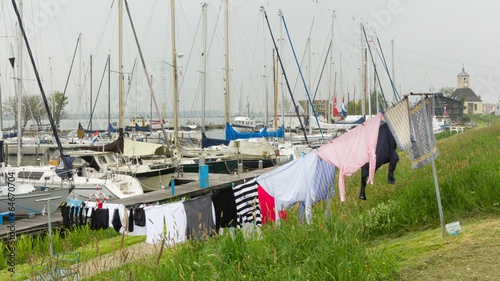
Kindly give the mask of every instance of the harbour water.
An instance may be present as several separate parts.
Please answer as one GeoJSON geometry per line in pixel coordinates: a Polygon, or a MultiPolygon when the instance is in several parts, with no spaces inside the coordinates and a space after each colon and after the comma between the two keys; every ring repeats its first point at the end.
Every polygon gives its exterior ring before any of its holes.
{"type": "MultiPolygon", "coordinates": [[[[89,121],[85,118],[72,118],[70,119],[65,119],[61,120],[60,125],[60,130],[65,131],[77,130],[80,123],[85,129],[89,129],[90,127],[89,121]]],[[[98,118],[92,120],[92,130],[108,130],[108,123],[107,119],[96,119],[98,118]]],[[[207,125],[224,125],[224,117],[216,116],[214,117],[206,117],[205,121],[207,125]]],[[[201,124],[201,118],[197,117],[192,118],[180,117],[179,120],[179,126],[191,123],[201,124]]],[[[11,128],[15,125],[15,120],[11,119],[3,119],[3,128],[11,128]]],[[[24,130],[34,130],[36,129],[33,122],[29,121],[24,130]]],[[[48,120],[44,120],[43,123],[42,129],[50,131],[50,126],[48,120]]],[[[118,119],[112,117],[111,123],[114,127],[118,127],[118,119]]],[[[130,125],[130,118],[126,118],[125,123],[126,126],[130,125]]],[[[165,119],[169,122],[172,120],[165,119]]]]}
{"type": "MultiPolygon", "coordinates": [[[[61,137],[63,138],[70,135],[72,136],[76,136],[76,131],[80,122],[86,129],[88,124],[83,124],[83,122],[77,119],[63,119],[61,122],[60,127],[63,132],[61,137]]],[[[39,165],[48,163],[50,157],[45,153],[37,155],[22,155],[22,165],[39,165]]],[[[211,129],[206,131],[206,137],[223,139],[225,137],[225,133],[224,129],[211,129]]],[[[4,151],[5,159],[5,163],[8,165],[17,165],[17,156],[13,149],[12,151],[4,151]]],[[[52,132],[49,127],[41,131],[37,132],[25,133],[26,138],[31,138],[36,135],[52,135],[52,132]]],[[[212,118],[206,118],[206,124],[223,124],[224,118],[222,117],[214,117],[212,118]]],[[[107,123],[107,121],[97,120],[93,122],[93,130],[100,130],[105,127],[101,123],[107,123]]],[[[186,124],[192,122],[198,123],[198,118],[180,118],[180,124],[186,124]]],[[[14,125],[14,120],[4,120],[4,129],[14,125]]],[[[200,134],[195,132],[186,132],[185,136],[188,137],[192,134],[200,134]]],[[[31,124],[29,124],[25,127],[29,129],[31,124]]],[[[40,151],[45,150],[41,145],[40,151]]],[[[114,126],[117,121],[112,121],[114,126]]]]}

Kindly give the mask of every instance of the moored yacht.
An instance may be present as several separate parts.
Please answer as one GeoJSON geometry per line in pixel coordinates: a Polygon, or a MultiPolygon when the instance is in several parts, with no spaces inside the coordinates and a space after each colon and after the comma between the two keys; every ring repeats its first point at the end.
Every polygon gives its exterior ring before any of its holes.
{"type": "Polygon", "coordinates": [[[48,187],[43,187],[43,189],[30,184],[16,184],[12,182],[9,184],[2,184],[0,187],[0,213],[8,212],[12,212],[14,216],[24,216],[28,214],[37,214],[46,213],[50,210],[47,207],[47,202],[39,199],[44,199],[51,198],[50,203],[51,204],[50,211],[52,214],[60,205],[60,204],[66,200],[70,191],[70,188],[48,187]]]}
{"type": "Polygon", "coordinates": [[[120,174],[132,176],[138,179],[142,186],[143,191],[147,192],[161,189],[168,185],[176,168],[165,162],[160,158],[156,161],[144,163],[140,157],[123,157],[113,152],[105,151],[92,151],[82,150],[80,151],[72,151],[68,153],[71,157],[79,158],[84,161],[83,167],[91,167],[94,171],[102,173],[120,174]]]}
{"type": "Polygon", "coordinates": [[[103,192],[109,200],[144,194],[140,183],[136,178],[126,175],[107,173],[99,173],[91,168],[82,166],[77,163],[73,166],[70,159],[68,162],[69,168],[65,170],[62,166],[56,167],[52,165],[36,166],[6,167],[6,171],[9,176],[13,178],[13,183],[17,185],[31,185],[37,189],[44,190],[67,189],[65,200],[68,195],[76,198],[87,199],[93,194],[97,192],[103,192]]]}

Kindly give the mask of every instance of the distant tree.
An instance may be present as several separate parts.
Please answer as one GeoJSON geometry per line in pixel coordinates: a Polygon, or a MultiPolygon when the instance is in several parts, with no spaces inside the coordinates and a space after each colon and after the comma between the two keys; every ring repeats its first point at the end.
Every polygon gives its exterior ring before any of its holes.
{"type": "Polygon", "coordinates": [[[68,97],[66,96],[61,92],[56,91],[51,94],[48,98],[49,105],[52,116],[57,128],[59,128],[60,120],[61,120],[67,117],[68,113],[66,109],[66,107],[68,103],[68,97]]]}
{"type": "MultiPolygon", "coordinates": [[[[349,115],[355,115],[359,112],[361,111],[359,105],[360,107],[360,105],[359,101],[348,101],[346,104],[346,114],[349,115]]],[[[340,112],[339,112],[340,114],[342,113],[340,112]]]]}
{"type": "Polygon", "coordinates": [[[43,124],[42,123],[43,118],[47,116],[46,113],[45,106],[44,108],[42,97],[39,95],[24,95],[22,98],[22,102],[23,112],[27,112],[27,114],[28,118],[25,118],[24,127],[29,120],[33,120],[35,124],[39,126],[43,124]]]}
{"type": "MultiPolygon", "coordinates": [[[[465,97],[463,96],[461,97],[460,98],[460,102],[462,106],[462,109],[465,110],[466,109],[465,102],[465,97]]],[[[466,112],[465,114],[467,114],[466,112]]]]}
{"type": "MultiPolygon", "coordinates": [[[[38,126],[42,125],[43,119],[47,118],[47,112],[41,96],[39,95],[23,95],[21,101],[21,122],[23,129],[31,119],[38,126]]],[[[59,126],[60,120],[66,118],[68,114],[65,108],[68,103],[68,98],[64,96],[61,92],[53,92],[48,98],[49,107],[57,127],[59,126]],[[56,117],[58,107],[61,107],[60,111],[59,118],[56,117]]],[[[4,111],[14,116],[15,121],[14,128],[18,127],[17,126],[18,99],[17,96],[11,96],[3,104],[4,111]]]]}
{"type": "Polygon", "coordinates": [[[291,101],[290,100],[285,98],[281,101],[279,101],[279,106],[278,104],[279,110],[280,112],[284,106],[285,113],[288,113],[290,109],[291,105],[291,101]]]}
{"type": "MultiPolygon", "coordinates": [[[[43,116],[40,111],[41,97],[37,96],[29,95],[23,95],[21,101],[21,124],[23,128],[26,127],[27,123],[32,119],[36,122],[41,120],[43,116]]],[[[8,113],[12,114],[15,120],[14,127],[17,127],[18,111],[18,96],[10,96],[4,103],[4,110],[8,113]]],[[[42,111],[45,112],[45,110],[42,111]]]]}
{"type": "Polygon", "coordinates": [[[441,94],[442,92],[444,96],[448,97],[453,93],[455,89],[453,87],[449,86],[445,87],[442,87],[439,91],[441,94]]]}
{"type": "MultiPolygon", "coordinates": [[[[370,104],[367,99],[366,101],[365,108],[365,114],[370,114],[369,107],[371,107],[371,113],[374,115],[381,111],[381,107],[382,108],[385,101],[384,99],[379,92],[372,91],[370,95],[370,104]],[[377,96],[379,99],[379,108],[377,108],[377,96]]],[[[361,100],[357,100],[355,101],[351,101],[347,103],[346,108],[348,114],[355,115],[362,115],[362,111],[363,101],[361,100]]]]}
{"type": "Polygon", "coordinates": [[[18,109],[17,96],[9,96],[4,102],[2,106],[3,106],[3,110],[7,113],[12,115],[14,118],[14,124],[12,128],[16,128],[17,126],[17,120],[18,120],[17,116],[18,109]]]}
{"type": "MultiPolygon", "coordinates": [[[[372,114],[376,114],[382,110],[380,109],[386,105],[383,105],[384,101],[385,103],[385,99],[382,97],[380,92],[372,91],[370,95],[371,108],[371,112],[372,114]],[[379,100],[378,104],[379,108],[377,108],[377,96],[379,100]]],[[[367,110],[367,114],[369,113],[367,110]]],[[[367,107],[368,109],[368,104],[367,107]]]]}

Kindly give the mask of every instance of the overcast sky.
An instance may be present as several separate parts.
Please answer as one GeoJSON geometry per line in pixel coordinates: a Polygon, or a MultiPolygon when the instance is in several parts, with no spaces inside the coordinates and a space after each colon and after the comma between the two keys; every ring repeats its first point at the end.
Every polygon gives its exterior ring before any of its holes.
{"type": "MultiPolygon", "coordinates": [[[[362,49],[367,46],[359,26],[364,25],[386,99],[394,101],[394,94],[388,82],[388,72],[392,75],[400,95],[416,92],[436,92],[443,87],[456,87],[457,74],[464,68],[471,78],[470,87],[486,102],[494,103],[499,101],[500,90],[499,57],[500,41],[496,35],[500,26],[500,2],[481,0],[477,1],[453,0],[432,1],[388,0],[363,1],[259,0],[229,0],[229,51],[231,111],[246,113],[247,101],[251,112],[264,111],[266,93],[271,97],[273,93],[272,51],[274,47],[261,7],[266,11],[272,31],[282,56],[286,75],[297,100],[305,99],[306,95],[292,51],[292,45],[310,94],[322,99],[332,98],[334,86],[338,98],[359,99],[362,91],[362,49]],[[325,55],[333,33],[334,43],[332,57],[325,55]],[[290,39],[277,13],[281,8],[290,39]],[[383,52],[387,65],[386,71],[380,58],[383,52]],[[326,60],[326,66],[320,81],[319,76],[326,60]]],[[[23,7],[25,26],[46,93],[64,90],[79,33],[81,37],[66,93],[70,100],[69,110],[73,113],[89,114],[91,84],[94,104],[98,91],[97,110],[98,114],[107,114],[108,92],[107,74],[102,78],[107,56],[111,57],[111,96],[112,112],[117,114],[118,56],[118,1],[106,0],[49,0],[25,1],[23,7]],[[90,58],[92,54],[92,84],[90,83],[90,58]]],[[[155,95],[159,103],[164,105],[167,112],[172,112],[171,33],[169,0],[129,0],[130,10],[149,72],[152,76],[155,95]]],[[[201,1],[175,1],[176,19],[176,50],[184,55],[177,60],[179,72],[179,102],[181,110],[201,110],[202,85],[201,81],[203,32],[201,1]]],[[[209,0],[207,11],[207,109],[224,110],[225,64],[224,12],[221,8],[223,0],[209,0]]],[[[126,81],[127,113],[150,111],[151,98],[142,67],[138,58],[136,71],[132,72],[134,60],[139,57],[126,11],[124,8],[123,63],[126,81]]],[[[17,21],[11,1],[3,0],[0,9],[0,66],[2,99],[15,94],[14,80],[18,73],[9,66],[8,58],[17,56],[17,21]]],[[[25,49],[23,55],[23,85],[25,93],[40,94],[25,49]]],[[[369,88],[373,89],[373,63],[368,52],[369,88]]],[[[289,93],[281,84],[285,97],[289,100],[289,93]]]]}

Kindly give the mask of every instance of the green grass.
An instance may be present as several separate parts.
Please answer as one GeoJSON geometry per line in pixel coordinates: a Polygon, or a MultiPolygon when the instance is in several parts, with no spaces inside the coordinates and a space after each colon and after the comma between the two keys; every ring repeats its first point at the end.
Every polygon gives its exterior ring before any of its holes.
{"type": "MultiPolygon", "coordinates": [[[[84,227],[77,227],[70,229],[57,229],[53,231],[52,236],[53,253],[66,252],[80,252],[82,262],[108,253],[120,248],[121,242],[121,238],[114,229],[110,228],[103,230],[93,231],[88,225],[84,227]]],[[[49,257],[49,241],[45,233],[37,235],[21,235],[16,240],[16,265],[15,269],[16,273],[14,280],[25,280],[24,276],[29,275],[32,267],[39,263],[43,259],[49,257]]],[[[0,280],[9,280],[12,274],[8,270],[5,255],[10,251],[6,251],[7,244],[1,244],[3,251],[0,260],[2,268],[0,272],[0,280]]],[[[138,236],[126,236],[124,240],[124,247],[143,242],[146,238],[138,236]]]]}
{"type": "Polygon", "coordinates": [[[498,260],[500,249],[500,221],[496,215],[490,217],[468,218],[460,221],[462,232],[458,235],[441,238],[441,228],[418,232],[413,232],[399,238],[385,237],[380,237],[371,242],[374,248],[384,248],[387,253],[397,258],[401,271],[399,279],[404,280],[497,280],[500,275],[500,267],[498,267],[498,260]]]}
{"type": "MultiPolygon", "coordinates": [[[[157,254],[139,258],[114,269],[89,277],[84,280],[495,280],[500,273],[497,266],[500,249],[500,191],[500,117],[481,116],[473,120],[477,126],[462,133],[448,135],[437,140],[439,155],[435,162],[445,223],[460,220],[463,232],[455,236],[442,236],[436,194],[431,165],[412,171],[407,152],[399,152],[400,160],[395,175],[397,181],[395,185],[386,184],[387,167],[383,166],[376,174],[374,184],[367,187],[367,201],[358,200],[360,173],[346,178],[347,201],[342,204],[336,196],[328,207],[330,216],[325,216],[325,203],[317,204],[313,210],[313,223],[305,225],[299,223],[296,210],[290,210],[287,219],[278,227],[272,224],[263,226],[254,238],[246,238],[238,229],[233,236],[227,233],[202,242],[190,241],[164,250],[161,260],[157,265],[157,254]]],[[[80,244],[88,259],[117,249],[119,236],[98,241],[99,250],[97,255],[95,242],[79,236],[72,244],[80,244]]]]}
{"type": "Polygon", "coordinates": [[[131,277],[136,280],[434,280],[454,279],[493,280],[498,274],[498,270],[489,270],[498,258],[500,198],[498,183],[500,179],[500,121],[488,117],[488,121],[473,129],[438,140],[439,157],[435,161],[445,222],[461,221],[464,232],[456,236],[442,236],[436,194],[431,165],[412,171],[407,152],[401,152],[396,177],[396,185],[386,184],[387,166],[377,172],[374,185],[367,188],[368,201],[357,200],[359,189],[359,174],[346,178],[347,200],[342,204],[336,197],[330,207],[331,217],[325,217],[323,203],[315,207],[313,224],[300,225],[294,212],[278,228],[268,224],[262,228],[261,238],[245,240],[240,231],[233,237],[226,235],[213,238],[205,242],[188,242],[166,252],[157,267],[155,258],[142,260],[93,277],[98,279],[123,280],[131,277]],[[483,224],[484,216],[494,218],[492,222],[483,224]],[[487,226],[496,227],[492,234],[487,226]],[[484,264],[485,255],[489,255],[488,262],[484,264]]]}
{"type": "Polygon", "coordinates": [[[396,273],[395,260],[381,250],[366,248],[360,226],[336,217],[327,217],[316,216],[318,223],[300,225],[297,218],[293,215],[279,227],[268,225],[263,226],[260,238],[245,239],[243,232],[237,231],[233,237],[229,234],[218,236],[204,242],[190,241],[167,251],[157,267],[155,258],[144,259],[88,279],[100,278],[114,280],[122,280],[131,276],[136,280],[304,280],[386,280],[396,273]]]}

